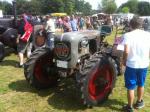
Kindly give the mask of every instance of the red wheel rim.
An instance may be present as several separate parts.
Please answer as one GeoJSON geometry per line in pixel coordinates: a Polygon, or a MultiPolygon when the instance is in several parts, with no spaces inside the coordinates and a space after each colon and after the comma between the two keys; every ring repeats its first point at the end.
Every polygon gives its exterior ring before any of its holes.
{"type": "Polygon", "coordinates": [[[52,78],[51,76],[50,78],[51,73],[50,75],[48,71],[48,68],[49,70],[52,65],[52,59],[50,57],[52,56],[47,55],[46,56],[42,56],[36,63],[34,69],[34,74],[38,81],[45,84],[49,84],[51,82],[52,78]]]}
{"type": "Polygon", "coordinates": [[[105,97],[108,92],[110,92],[111,88],[112,90],[113,80],[113,74],[110,66],[109,65],[105,65],[102,67],[97,67],[96,70],[95,69],[92,73],[92,77],[89,81],[89,83],[88,88],[90,97],[94,100],[99,100],[105,97]]]}

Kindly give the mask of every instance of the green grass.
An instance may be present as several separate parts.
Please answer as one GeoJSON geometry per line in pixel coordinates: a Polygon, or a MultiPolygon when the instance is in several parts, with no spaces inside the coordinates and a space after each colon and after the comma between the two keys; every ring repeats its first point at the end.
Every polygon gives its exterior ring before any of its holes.
{"type": "MultiPolygon", "coordinates": [[[[0,63],[0,112],[121,112],[121,109],[123,105],[127,103],[126,94],[126,90],[124,86],[124,79],[123,75],[118,77],[116,85],[112,93],[109,97],[107,101],[100,105],[91,109],[89,109],[83,106],[80,102],[80,98],[78,92],[75,88],[75,86],[72,80],[63,80],[59,86],[60,87],[39,91],[29,86],[24,77],[23,70],[24,69],[14,67],[18,61],[18,56],[13,53],[12,53],[6,57],[3,62],[0,63]]],[[[145,93],[144,95],[145,107],[137,112],[150,112],[150,70],[148,74],[148,76],[146,80],[145,93]]]]}

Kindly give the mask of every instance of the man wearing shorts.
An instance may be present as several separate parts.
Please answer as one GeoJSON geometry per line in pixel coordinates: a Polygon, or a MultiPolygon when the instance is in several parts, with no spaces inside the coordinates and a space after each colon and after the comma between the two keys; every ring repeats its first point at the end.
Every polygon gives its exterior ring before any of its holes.
{"type": "Polygon", "coordinates": [[[125,75],[124,73],[125,82],[125,86],[127,89],[127,94],[128,104],[122,108],[127,112],[133,112],[133,107],[135,108],[138,109],[144,107],[143,95],[144,93],[144,85],[146,77],[147,71],[149,65],[150,49],[150,33],[140,29],[141,27],[142,22],[140,18],[136,17],[132,17],[134,18],[130,21],[131,32],[129,32],[123,35],[123,40],[122,44],[124,45],[124,49],[123,62],[124,66],[126,66],[125,75]],[[133,106],[134,98],[134,91],[136,88],[137,86],[137,100],[134,106],[133,106]]]}
{"type": "MultiPolygon", "coordinates": [[[[17,45],[17,49],[19,60],[19,65],[18,63],[17,67],[21,67],[19,68],[24,67],[23,63],[24,65],[24,55],[26,51],[26,50],[30,48],[30,40],[27,42],[23,42],[21,39],[21,38],[24,34],[25,32],[24,27],[26,23],[25,24],[25,19],[28,19],[24,17],[26,16],[24,15],[22,15],[21,18],[20,23],[18,29],[18,34],[17,45]]],[[[26,55],[29,56],[29,54],[26,55]]]]}

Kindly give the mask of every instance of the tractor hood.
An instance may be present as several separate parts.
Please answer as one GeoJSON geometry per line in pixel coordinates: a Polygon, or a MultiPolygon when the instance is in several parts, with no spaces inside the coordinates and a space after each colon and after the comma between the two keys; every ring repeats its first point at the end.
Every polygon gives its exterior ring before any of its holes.
{"type": "Polygon", "coordinates": [[[77,62],[79,58],[87,54],[89,54],[89,44],[87,43],[87,46],[84,47],[81,52],[79,52],[79,48],[81,48],[81,41],[88,42],[89,41],[100,37],[100,31],[94,30],[85,30],[85,31],[69,32],[63,34],[59,36],[56,36],[55,40],[54,41],[55,44],[54,44],[56,59],[61,60],[69,62],[68,63],[69,68],[73,68],[76,67],[77,62]]]}
{"type": "Polygon", "coordinates": [[[95,38],[96,36],[100,36],[100,31],[96,30],[86,30],[82,31],[72,32],[63,33],[63,34],[56,37],[56,41],[69,41],[67,42],[77,41],[81,40],[81,39],[86,37],[87,39],[88,37],[88,40],[95,38]]]}

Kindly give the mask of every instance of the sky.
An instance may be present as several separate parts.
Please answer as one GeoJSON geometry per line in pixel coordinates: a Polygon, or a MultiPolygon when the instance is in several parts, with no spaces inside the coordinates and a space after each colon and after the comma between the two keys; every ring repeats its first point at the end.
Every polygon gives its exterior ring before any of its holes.
{"type": "MultiPolygon", "coordinates": [[[[83,0],[87,2],[88,2],[92,5],[92,9],[97,9],[99,3],[101,3],[101,0],[83,0]]],[[[118,7],[122,4],[127,2],[129,0],[115,0],[116,3],[118,7]]],[[[141,1],[145,1],[150,2],[150,0],[138,0],[141,1]]]]}
{"type": "MultiPolygon", "coordinates": [[[[97,9],[99,3],[101,3],[101,0],[83,0],[87,2],[88,2],[92,5],[92,9],[97,9]]],[[[116,3],[118,7],[123,3],[127,2],[129,0],[115,0],[116,3]]]]}
{"type": "MultiPolygon", "coordinates": [[[[101,0],[83,0],[87,2],[88,2],[92,5],[92,9],[97,9],[99,3],[101,3],[101,0]]],[[[115,0],[118,7],[123,3],[127,2],[129,0],[115,0]]],[[[13,1],[11,0],[0,0],[1,1],[7,1],[11,3],[13,1]]],[[[150,2],[150,0],[138,0],[141,1],[145,1],[150,2]]]]}

